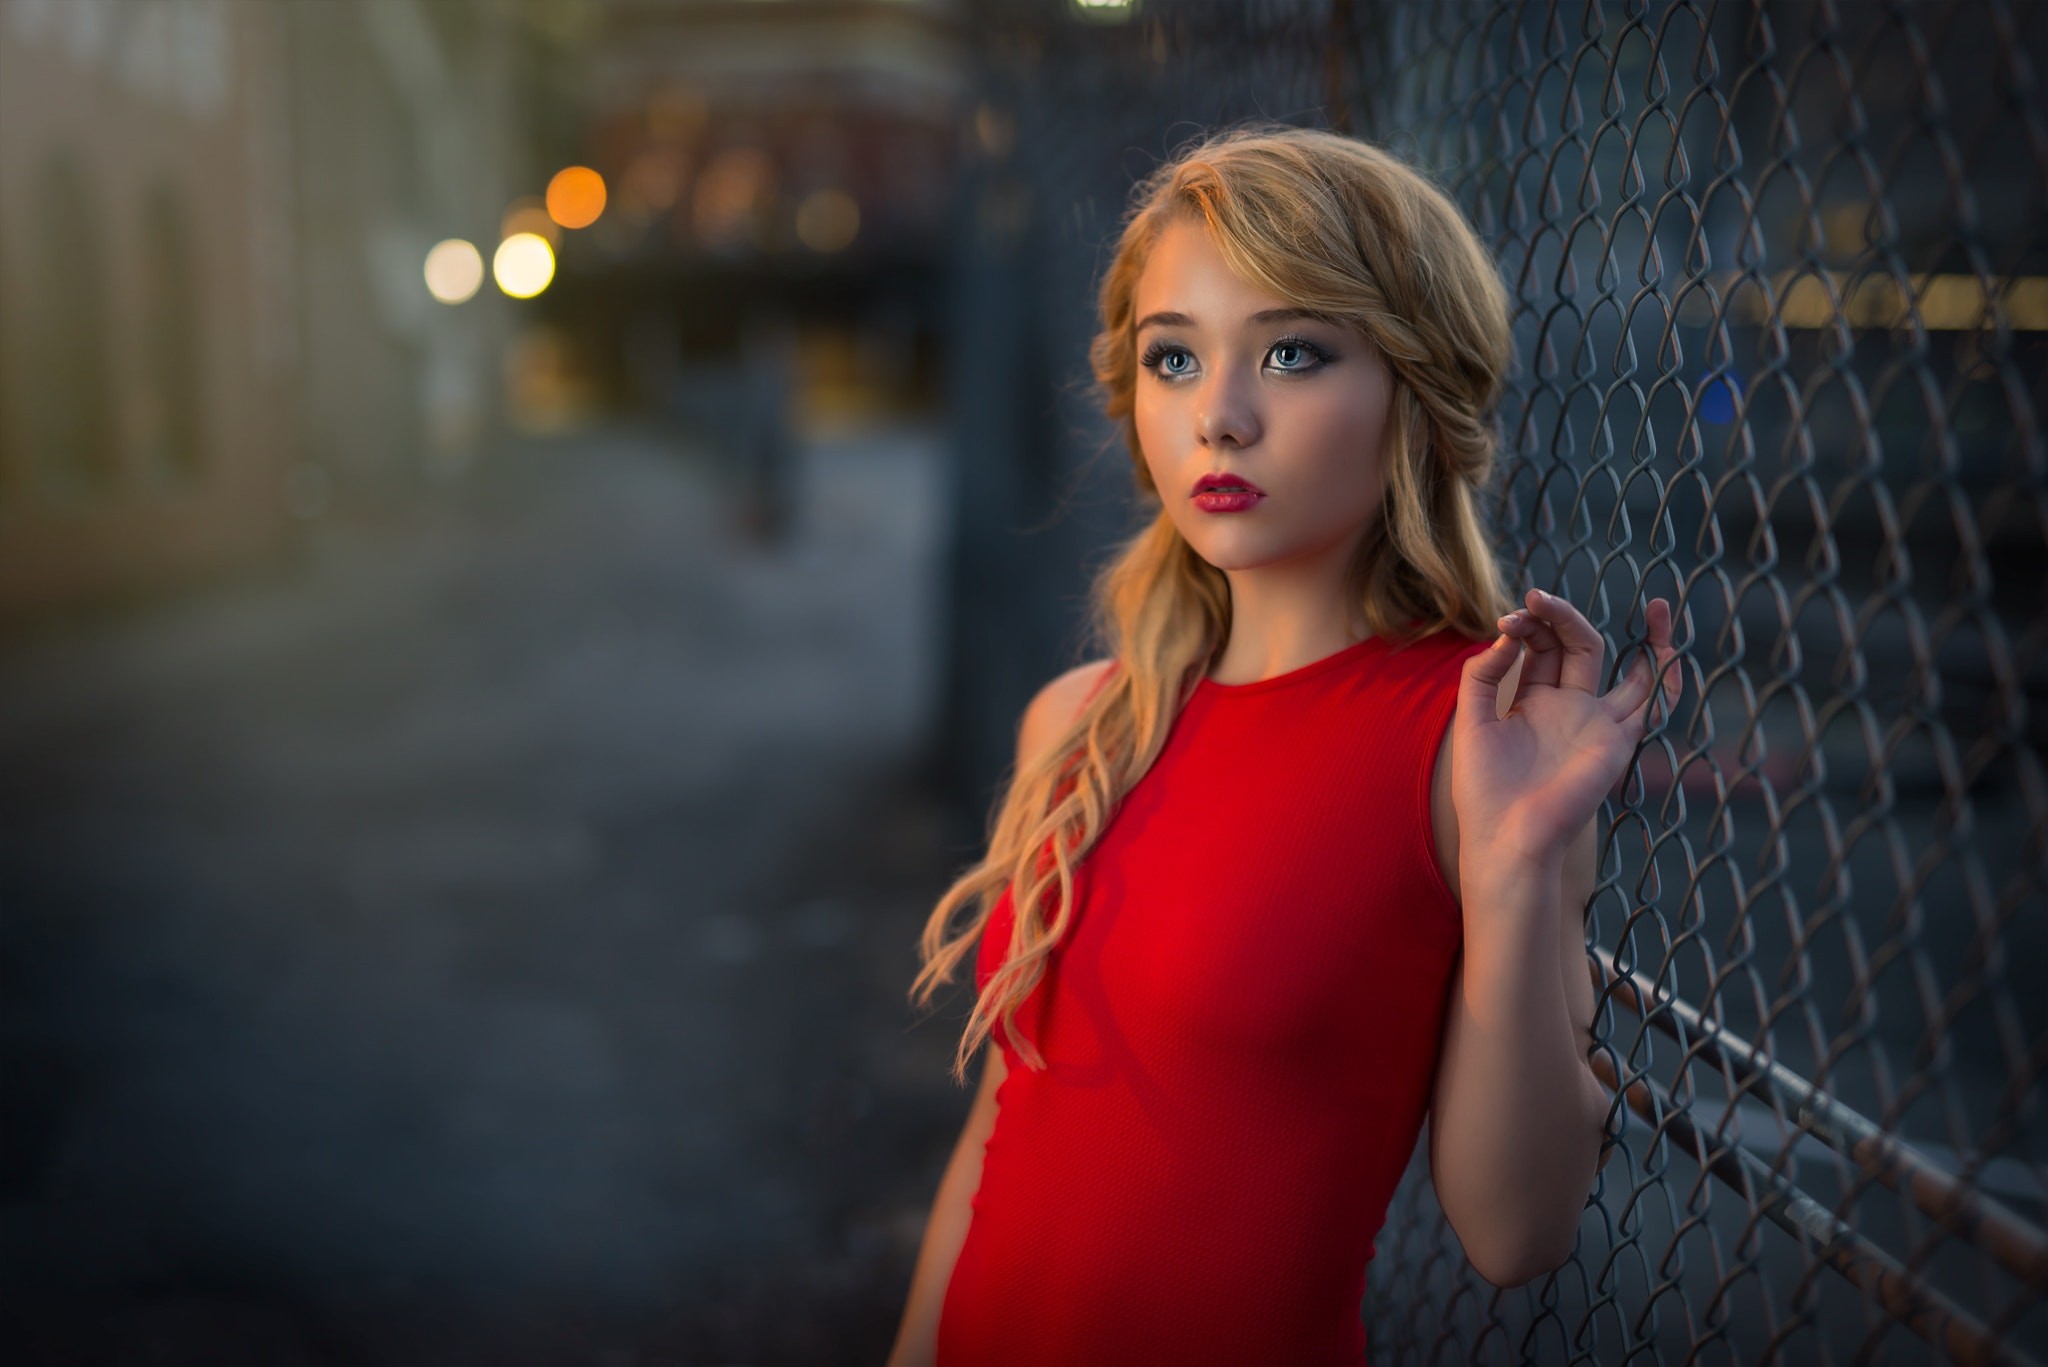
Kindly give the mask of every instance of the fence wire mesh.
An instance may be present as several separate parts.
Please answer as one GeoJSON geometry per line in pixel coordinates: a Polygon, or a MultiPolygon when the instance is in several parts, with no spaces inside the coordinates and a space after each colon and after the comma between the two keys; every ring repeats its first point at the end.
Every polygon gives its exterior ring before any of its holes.
{"type": "Polygon", "coordinates": [[[1499,532],[1519,582],[1563,593],[1604,630],[1615,673],[1645,636],[1641,604],[1661,594],[1677,603],[1687,691],[1603,809],[1601,882],[1586,912],[1588,964],[1601,982],[1597,1065],[1612,1088],[1611,1146],[1569,1264],[1527,1288],[1498,1291],[1470,1270],[1432,1200],[1422,1148],[1378,1238],[1366,1311],[1375,1362],[2028,1362],[2048,1337],[2042,1119],[2048,795],[2040,756],[2048,626],[2048,484],[2041,419],[2048,340],[2048,122],[2036,71],[2048,42],[2042,6],[1996,0],[1599,3],[1582,0],[1304,0],[1105,8],[1047,1],[983,6],[963,306],[1024,322],[1061,385],[1051,443],[1018,438],[1013,477],[1066,501],[1044,452],[1067,453],[1106,494],[1072,521],[1075,546],[1098,539],[1123,472],[1095,461],[1103,434],[1080,375],[1092,279],[1132,179],[1190,133],[1250,116],[1334,126],[1390,145],[1439,177],[1495,249],[1513,298],[1517,361],[1504,406],[1499,532]]]}

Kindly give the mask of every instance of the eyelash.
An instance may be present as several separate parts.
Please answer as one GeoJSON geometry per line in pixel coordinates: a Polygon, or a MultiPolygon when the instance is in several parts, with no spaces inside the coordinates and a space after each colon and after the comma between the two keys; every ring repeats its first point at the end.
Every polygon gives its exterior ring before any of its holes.
{"type": "MultiPolygon", "coordinates": [[[[1287,336],[1275,340],[1267,350],[1269,356],[1273,350],[1286,346],[1297,347],[1310,354],[1316,361],[1316,365],[1277,369],[1276,374],[1299,375],[1314,373],[1336,359],[1330,352],[1305,337],[1287,336]]],[[[1165,341],[1157,341],[1148,348],[1140,359],[1141,367],[1155,372],[1161,380],[1170,381],[1183,377],[1157,370],[1158,364],[1166,355],[1176,352],[1186,352],[1187,348],[1165,341]]]]}

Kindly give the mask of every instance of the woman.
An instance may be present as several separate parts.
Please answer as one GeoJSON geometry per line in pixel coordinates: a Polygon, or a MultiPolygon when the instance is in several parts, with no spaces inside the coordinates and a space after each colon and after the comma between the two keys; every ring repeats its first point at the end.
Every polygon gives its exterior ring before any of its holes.
{"type": "MultiPolygon", "coordinates": [[[[1141,183],[1105,280],[1091,362],[1155,515],[1097,579],[1094,616],[1108,655],[1048,682],[1024,712],[1015,771],[984,858],[942,897],[924,932],[920,1003],[974,950],[978,996],[956,1055],[955,1075],[988,1042],[979,1091],[930,1214],[892,1364],[1360,1363],[1366,1355],[1360,1308],[1373,1241],[1427,1110],[1439,1202],[1478,1272],[1502,1287],[1528,1281],[1566,1260],[1600,1155],[1609,1099],[1586,1064],[1594,1006],[1579,917],[1594,882],[1594,816],[1645,733],[1653,682],[1645,660],[1603,696],[1601,636],[1574,607],[1534,590],[1512,612],[1480,511],[1495,462],[1491,414],[1510,354],[1506,295],[1488,254],[1450,200],[1396,157],[1334,133],[1264,125],[1224,131],[1185,151],[1141,183]]],[[[1678,693],[1668,602],[1646,611],[1668,711],[1678,693]]]]}

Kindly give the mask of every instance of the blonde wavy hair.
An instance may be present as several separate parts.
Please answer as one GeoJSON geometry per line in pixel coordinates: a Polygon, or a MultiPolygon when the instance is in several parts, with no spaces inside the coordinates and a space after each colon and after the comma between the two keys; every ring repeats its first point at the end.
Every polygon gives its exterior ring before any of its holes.
{"type": "Polygon", "coordinates": [[[923,929],[911,1001],[923,1006],[976,946],[1005,889],[1017,911],[1000,967],[977,997],[956,1050],[952,1076],[965,1083],[967,1063],[999,1022],[1029,1067],[1043,1069],[1044,1058],[1014,1022],[1075,915],[1074,868],[1096,841],[1117,803],[1155,762],[1176,715],[1229,636],[1231,603],[1227,579],[1182,540],[1159,499],[1139,444],[1132,411],[1137,372],[1133,296],[1151,246],[1166,223],[1181,215],[1201,223],[1235,274],[1278,297],[1351,325],[1377,349],[1395,382],[1379,455],[1388,469],[1383,506],[1350,563],[1347,590],[1373,634],[1409,641],[1449,630],[1476,641],[1497,634],[1496,619],[1512,607],[1483,514],[1496,466],[1495,408],[1510,358],[1508,297],[1492,258],[1454,202],[1423,173],[1379,146],[1333,132],[1262,122],[1218,131],[1184,148],[1135,186],[1114,256],[1099,286],[1099,323],[1089,356],[1107,414],[1120,428],[1141,497],[1158,511],[1095,575],[1090,596],[1092,635],[1114,664],[1054,744],[1020,762],[990,820],[988,852],[942,895],[923,929]],[[954,914],[972,901],[973,914],[956,928],[954,914]]]}

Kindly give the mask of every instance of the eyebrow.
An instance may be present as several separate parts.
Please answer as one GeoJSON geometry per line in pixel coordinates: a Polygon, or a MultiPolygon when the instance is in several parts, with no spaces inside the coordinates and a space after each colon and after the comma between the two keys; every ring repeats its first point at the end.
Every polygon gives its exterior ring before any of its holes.
{"type": "MultiPolygon", "coordinates": [[[[1283,321],[1304,320],[1334,324],[1337,320],[1324,313],[1291,307],[1262,310],[1250,315],[1246,320],[1247,324],[1256,325],[1283,321]]],[[[1137,322],[1133,333],[1155,325],[1190,327],[1196,326],[1195,320],[1189,315],[1174,311],[1155,311],[1137,322]]]]}

